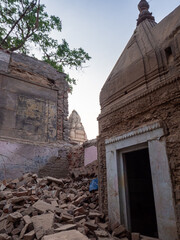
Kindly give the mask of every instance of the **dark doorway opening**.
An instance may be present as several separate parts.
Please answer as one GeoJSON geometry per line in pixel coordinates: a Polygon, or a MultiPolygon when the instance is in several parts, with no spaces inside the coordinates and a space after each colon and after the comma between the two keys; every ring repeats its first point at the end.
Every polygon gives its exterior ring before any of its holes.
{"type": "Polygon", "coordinates": [[[155,207],[153,190],[152,179],[150,164],[148,149],[143,149],[126,153],[124,155],[124,160],[126,172],[127,188],[127,202],[129,217],[130,230],[133,232],[138,232],[144,235],[151,237],[158,237],[156,214],[155,207]]]}

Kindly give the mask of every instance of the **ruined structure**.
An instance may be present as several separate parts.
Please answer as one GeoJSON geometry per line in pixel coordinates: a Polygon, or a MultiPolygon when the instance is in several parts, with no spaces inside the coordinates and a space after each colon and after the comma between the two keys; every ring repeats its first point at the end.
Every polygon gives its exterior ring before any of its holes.
{"type": "Polygon", "coordinates": [[[73,175],[78,178],[80,178],[84,176],[95,177],[97,177],[98,173],[98,169],[97,152],[97,140],[95,139],[84,142],[83,144],[73,145],[70,150],[69,153],[68,157],[69,165],[69,172],[73,177],[73,175]]]}
{"type": "Polygon", "coordinates": [[[87,136],[81,121],[81,119],[78,113],[76,112],[78,111],[73,110],[69,118],[70,134],[70,139],[72,143],[76,143],[80,144],[84,143],[87,139],[87,136]]]}
{"type": "Polygon", "coordinates": [[[180,236],[180,177],[179,173],[180,165],[180,59],[180,6],[161,21],[158,25],[149,11],[149,5],[145,0],[141,0],[138,6],[140,12],[136,29],[104,85],[100,95],[101,112],[98,119],[99,123],[98,152],[99,164],[99,184],[100,206],[102,211],[108,212],[110,221],[112,228],[117,223],[124,224],[128,230],[152,237],[158,237],[162,240],[177,240],[180,236]]]}
{"type": "Polygon", "coordinates": [[[67,166],[66,159],[65,145],[68,141],[69,137],[68,126],[68,85],[65,79],[65,74],[57,72],[54,68],[47,64],[30,57],[23,55],[0,50],[0,179],[7,178],[14,178],[21,175],[25,172],[38,172],[41,168],[47,164],[50,158],[60,156],[58,167],[53,163],[48,170],[57,176],[66,173],[67,166]]]}

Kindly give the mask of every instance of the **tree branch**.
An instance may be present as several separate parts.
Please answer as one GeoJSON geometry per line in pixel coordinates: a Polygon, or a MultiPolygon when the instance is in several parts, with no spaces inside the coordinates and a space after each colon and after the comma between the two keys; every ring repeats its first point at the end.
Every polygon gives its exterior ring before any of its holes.
{"type": "Polygon", "coordinates": [[[36,4],[37,4],[37,0],[36,1],[36,2],[33,1],[25,10],[19,18],[19,19],[15,21],[15,22],[6,36],[1,42],[0,45],[3,45],[9,36],[16,26],[20,21],[21,19],[22,21],[22,19],[26,14],[29,10],[33,9],[36,4]]]}
{"type": "Polygon", "coordinates": [[[24,44],[27,40],[29,38],[33,35],[36,28],[34,27],[31,32],[30,28],[28,28],[28,31],[25,37],[24,37],[22,42],[20,42],[22,43],[18,45],[18,46],[10,48],[9,50],[11,51],[15,51],[21,48],[21,46],[22,48],[24,44]]]}

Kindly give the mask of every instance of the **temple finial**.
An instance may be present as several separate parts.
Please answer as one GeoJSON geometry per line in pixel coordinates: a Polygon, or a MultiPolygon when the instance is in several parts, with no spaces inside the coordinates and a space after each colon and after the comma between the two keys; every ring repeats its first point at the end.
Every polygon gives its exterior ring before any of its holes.
{"type": "Polygon", "coordinates": [[[145,20],[148,19],[152,21],[155,21],[155,18],[151,15],[153,14],[149,12],[149,7],[150,7],[147,1],[145,0],[141,0],[138,5],[138,8],[140,12],[139,17],[137,21],[137,25],[138,25],[145,20]]]}

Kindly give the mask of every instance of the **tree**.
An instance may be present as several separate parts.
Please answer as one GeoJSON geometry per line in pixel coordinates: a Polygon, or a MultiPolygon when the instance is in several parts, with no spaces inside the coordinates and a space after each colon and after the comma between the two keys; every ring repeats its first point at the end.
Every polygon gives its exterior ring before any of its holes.
{"type": "MultiPolygon", "coordinates": [[[[86,61],[90,60],[90,56],[81,48],[71,50],[66,40],[62,39],[62,42],[60,43],[55,39],[51,37],[51,33],[54,29],[61,33],[62,28],[62,24],[60,18],[56,16],[49,16],[45,9],[45,5],[41,4],[39,0],[0,0],[0,46],[11,51],[15,51],[26,54],[32,55],[31,50],[33,45],[38,46],[42,54],[42,60],[50,64],[60,72],[64,72],[65,67],[74,68],[78,69],[83,67],[83,65],[86,61]]],[[[76,84],[76,80],[71,78],[67,74],[67,80],[72,87],[72,84],[76,84]]]]}

